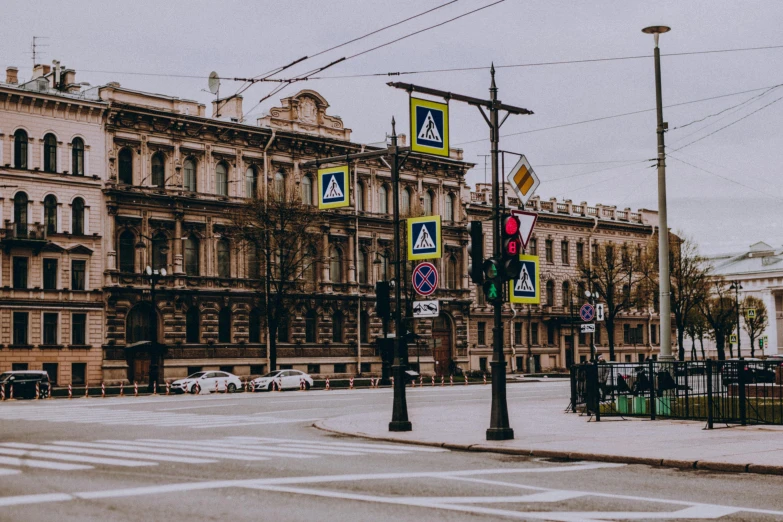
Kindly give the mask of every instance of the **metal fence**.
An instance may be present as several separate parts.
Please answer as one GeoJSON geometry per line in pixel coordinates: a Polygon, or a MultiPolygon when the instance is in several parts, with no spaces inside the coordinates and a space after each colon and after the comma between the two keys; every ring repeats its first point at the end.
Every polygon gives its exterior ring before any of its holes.
{"type": "Polygon", "coordinates": [[[639,363],[589,363],[571,367],[571,411],[582,411],[594,414],[597,421],[603,416],[626,416],[699,420],[705,420],[711,429],[715,423],[736,424],[783,424],[783,360],[755,360],[660,362],[651,360],[639,363]]]}

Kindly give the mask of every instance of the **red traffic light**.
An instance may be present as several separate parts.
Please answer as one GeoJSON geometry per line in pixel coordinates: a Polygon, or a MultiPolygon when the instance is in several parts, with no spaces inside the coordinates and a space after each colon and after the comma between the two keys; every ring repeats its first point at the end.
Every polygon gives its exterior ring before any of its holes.
{"type": "Polygon", "coordinates": [[[510,236],[514,236],[519,233],[520,225],[518,218],[515,216],[509,216],[504,220],[503,229],[505,235],[510,236]]]}
{"type": "Polygon", "coordinates": [[[521,246],[521,241],[517,238],[507,239],[504,245],[504,254],[510,256],[516,256],[520,254],[521,246]]]}

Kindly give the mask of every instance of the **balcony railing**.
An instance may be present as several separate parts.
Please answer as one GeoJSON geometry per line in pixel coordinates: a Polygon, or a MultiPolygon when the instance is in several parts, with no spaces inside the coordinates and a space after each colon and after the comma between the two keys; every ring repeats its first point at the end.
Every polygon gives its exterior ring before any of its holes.
{"type": "Polygon", "coordinates": [[[2,230],[4,240],[27,241],[47,241],[46,226],[39,223],[32,224],[22,223],[16,223],[6,222],[5,226],[2,230]]]}

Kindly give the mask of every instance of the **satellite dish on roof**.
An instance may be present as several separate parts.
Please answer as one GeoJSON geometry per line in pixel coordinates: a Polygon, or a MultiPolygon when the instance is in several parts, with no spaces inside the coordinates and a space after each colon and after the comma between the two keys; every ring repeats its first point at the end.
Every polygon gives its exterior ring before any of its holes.
{"type": "Polygon", "coordinates": [[[220,86],[220,81],[219,76],[217,72],[214,71],[209,74],[208,80],[208,88],[211,93],[215,95],[218,91],[220,86]]]}

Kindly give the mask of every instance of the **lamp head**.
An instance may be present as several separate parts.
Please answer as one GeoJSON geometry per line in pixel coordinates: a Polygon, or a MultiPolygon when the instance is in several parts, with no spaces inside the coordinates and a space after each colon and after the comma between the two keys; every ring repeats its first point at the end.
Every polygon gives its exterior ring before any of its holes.
{"type": "Polygon", "coordinates": [[[656,49],[658,46],[659,35],[670,31],[672,29],[667,26],[650,26],[643,29],[642,31],[647,34],[653,34],[655,43],[656,49]]]}
{"type": "Polygon", "coordinates": [[[161,268],[160,271],[160,275],[165,277],[167,274],[167,272],[165,268],[161,268]]]}
{"type": "Polygon", "coordinates": [[[147,266],[145,271],[148,276],[151,276],[153,272],[151,267],[149,266],[147,266]]]}

